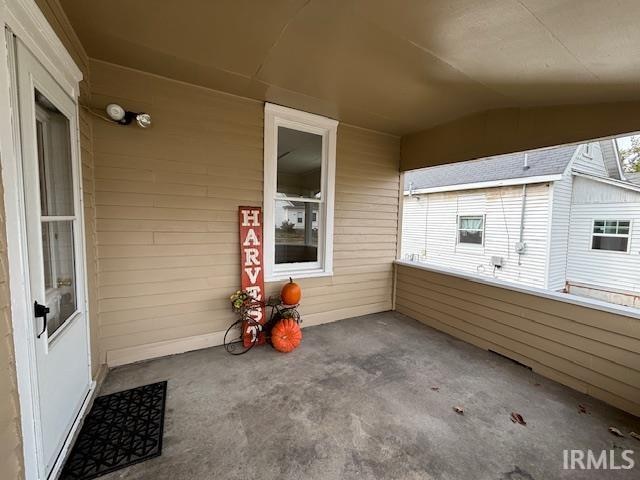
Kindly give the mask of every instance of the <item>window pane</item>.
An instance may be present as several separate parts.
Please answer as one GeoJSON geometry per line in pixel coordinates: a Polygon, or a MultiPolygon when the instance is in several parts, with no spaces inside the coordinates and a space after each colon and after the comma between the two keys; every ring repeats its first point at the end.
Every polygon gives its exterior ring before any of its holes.
{"type": "Polygon", "coordinates": [[[482,231],[473,231],[459,230],[459,243],[482,244],[482,231]]]}
{"type": "Polygon", "coordinates": [[[47,328],[49,337],[76,311],[76,292],[74,246],[72,221],[60,221],[56,222],[42,222],[42,244],[43,248],[46,306],[50,308],[47,328]]]}
{"type": "Polygon", "coordinates": [[[275,205],[275,264],[291,263],[314,262],[318,261],[318,223],[312,219],[317,218],[319,206],[317,203],[276,200],[275,205]]]}
{"type": "Polygon", "coordinates": [[[35,94],[36,110],[36,134],[39,174],[41,211],[42,216],[74,216],[74,205],[69,121],[45,96],[36,90],[35,94]]]}
{"type": "Polygon", "coordinates": [[[277,165],[277,192],[291,196],[311,198],[320,198],[321,184],[322,136],[278,126],[277,165]]]}
{"type": "Polygon", "coordinates": [[[621,251],[626,252],[628,244],[628,238],[624,237],[616,237],[598,236],[594,236],[592,240],[592,249],[615,251],[621,251]]]}
{"type": "Polygon", "coordinates": [[[470,229],[481,230],[483,227],[483,217],[460,217],[460,229],[470,229]]]}

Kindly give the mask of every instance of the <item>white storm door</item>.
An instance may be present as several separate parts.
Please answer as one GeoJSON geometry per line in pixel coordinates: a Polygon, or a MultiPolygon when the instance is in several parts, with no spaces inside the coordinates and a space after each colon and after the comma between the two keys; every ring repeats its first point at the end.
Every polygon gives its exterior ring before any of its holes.
{"type": "Polygon", "coordinates": [[[40,456],[46,476],[50,473],[90,389],[90,367],[88,353],[88,333],[85,303],[84,257],[82,235],[83,230],[80,197],[80,167],[77,143],[77,112],[75,103],[61,88],[21,42],[17,41],[18,102],[20,123],[26,233],[32,314],[26,321],[33,322],[35,334],[35,365],[32,371],[33,381],[36,385],[35,411],[39,413],[39,418],[34,419],[39,440],[40,456]]]}

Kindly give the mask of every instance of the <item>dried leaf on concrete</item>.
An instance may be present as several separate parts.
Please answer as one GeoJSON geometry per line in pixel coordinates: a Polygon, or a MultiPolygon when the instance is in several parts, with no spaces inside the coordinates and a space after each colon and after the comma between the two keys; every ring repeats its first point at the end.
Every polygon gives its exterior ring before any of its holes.
{"type": "Polygon", "coordinates": [[[432,386],[431,389],[433,391],[439,391],[440,387],[438,386],[432,386]]]}
{"type": "Polygon", "coordinates": [[[510,417],[512,422],[515,423],[526,426],[526,422],[521,414],[514,412],[512,412],[510,417]]]}
{"type": "Polygon", "coordinates": [[[611,426],[607,429],[614,435],[620,437],[624,437],[624,434],[618,429],[615,427],[611,426]]]}
{"type": "Polygon", "coordinates": [[[459,406],[454,406],[453,409],[455,412],[461,415],[464,415],[464,411],[463,407],[459,406]]]}
{"type": "Polygon", "coordinates": [[[579,403],[578,408],[579,413],[584,414],[590,414],[590,413],[586,405],[582,404],[580,404],[579,403]]]}

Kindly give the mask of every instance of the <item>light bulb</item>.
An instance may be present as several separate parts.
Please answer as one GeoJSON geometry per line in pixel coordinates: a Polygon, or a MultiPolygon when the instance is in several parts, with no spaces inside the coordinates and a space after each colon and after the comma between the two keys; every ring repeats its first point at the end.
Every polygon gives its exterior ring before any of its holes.
{"type": "Polygon", "coordinates": [[[151,117],[149,114],[145,113],[141,113],[136,115],[136,120],[139,126],[143,128],[148,128],[151,124],[151,117]]]}

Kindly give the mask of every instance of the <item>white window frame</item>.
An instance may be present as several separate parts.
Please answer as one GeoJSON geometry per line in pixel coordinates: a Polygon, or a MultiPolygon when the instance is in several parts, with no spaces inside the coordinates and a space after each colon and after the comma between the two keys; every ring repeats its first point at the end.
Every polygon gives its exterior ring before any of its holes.
{"type": "Polygon", "coordinates": [[[303,278],[333,275],[333,239],[336,149],[338,121],[328,118],[265,102],[264,133],[264,200],[263,205],[264,217],[263,224],[265,281],[279,281],[290,277],[303,278]],[[295,197],[277,196],[277,155],[278,127],[283,127],[304,132],[320,135],[322,139],[321,188],[321,200],[313,200],[319,204],[318,217],[319,228],[318,245],[318,261],[282,264],[275,264],[275,199],[282,200],[300,201],[295,197]]]}
{"type": "Polygon", "coordinates": [[[474,247],[484,247],[485,242],[486,214],[465,214],[463,215],[457,215],[456,222],[456,242],[458,245],[474,247]],[[462,218],[482,218],[482,229],[480,230],[462,229],[468,231],[482,231],[482,241],[480,244],[460,241],[460,222],[462,218]]]}
{"type": "Polygon", "coordinates": [[[589,241],[589,250],[596,252],[600,252],[620,254],[628,254],[631,250],[631,235],[633,224],[632,219],[608,218],[610,219],[602,218],[596,218],[592,220],[591,229],[591,233],[589,241]],[[595,236],[602,237],[608,237],[627,238],[627,247],[626,251],[618,250],[601,249],[593,248],[593,239],[595,236]],[[595,223],[599,221],[604,222],[617,222],[617,229],[619,226],[619,222],[629,222],[628,234],[619,234],[595,233],[595,223]]]}

